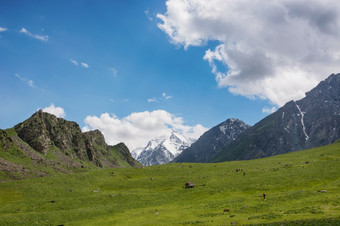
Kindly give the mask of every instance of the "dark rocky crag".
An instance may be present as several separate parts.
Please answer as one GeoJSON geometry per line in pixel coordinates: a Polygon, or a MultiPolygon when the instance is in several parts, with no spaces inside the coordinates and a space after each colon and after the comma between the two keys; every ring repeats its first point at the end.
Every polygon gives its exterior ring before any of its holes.
{"type": "Polygon", "coordinates": [[[198,162],[202,163],[211,162],[212,158],[223,148],[228,145],[233,141],[241,134],[249,128],[250,126],[238,119],[229,119],[224,122],[214,127],[206,132],[194,143],[190,147],[186,149],[176,158],[175,158],[174,162],[198,162]]]}
{"type": "Polygon", "coordinates": [[[330,144],[340,138],[340,74],[332,74],[325,80],[319,83],[315,88],[308,92],[304,98],[298,101],[291,101],[287,103],[282,107],[256,124],[245,132],[229,145],[223,148],[211,161],[242,160],[266,157],[330,144]]]}
{"type": "Polygon", "coordinates": [[[68,173],[76,171],[80,169],[102,167],[114,168],[119,167],[142,167],[140,163],[133,159],[128,149],[123,143],[113,146],[107,145],[101,132],[97,130],[82,133],[77,123],[68,121],[50,114],[39,111],[33,114],[30,118],[11,129],[5,130],[0,130],[0,172],[6,173],[7,177],[16,179],[35,176],[44,176],[49,174],[54,171],[68,173]]]}

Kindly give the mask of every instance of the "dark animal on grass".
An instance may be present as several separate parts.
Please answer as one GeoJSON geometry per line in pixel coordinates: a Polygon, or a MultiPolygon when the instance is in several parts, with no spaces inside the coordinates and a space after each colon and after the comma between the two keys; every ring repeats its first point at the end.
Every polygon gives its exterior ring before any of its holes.
{"type": "Polygon", "coordinates": [[[265,194],[267,193],[263,193],[263,198],[265,199],[267,195],[265,194]]]}
{"type": "Polygon", "coordinates": [[[185,185],[186,190],[187,189],[190,188],[194,188],[195,186],[195,184],[194,183],[190,181],[191,182],[187,182],[185,185]]]}

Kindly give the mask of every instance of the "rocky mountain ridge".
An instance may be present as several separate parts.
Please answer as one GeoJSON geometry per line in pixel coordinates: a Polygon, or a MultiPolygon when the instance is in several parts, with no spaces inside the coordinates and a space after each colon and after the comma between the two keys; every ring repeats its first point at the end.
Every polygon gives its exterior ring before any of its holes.
{"type": "Polygon", "coordinates": [[[224,147],[211,161],[217,161],[240,160],[266,157],[330,144],[340,138],[340,73],[331,75],[306,94],[303,99],[296,101],[291,101],[247,130],[239,137],[229,145],[224,147]]]}
{"type": "Polygon", "coordinates": [[[28,119],[11,129],[4,130],[0,130],[0,169],[12,178],[20,178],[28,176],[46,175],[56,171],[67,173],[76,171],[80,169],[100,167],[107,167],[111,168],[120,167],[142,167],[131,155],[128,149],[123,143],[113,146],[107,145],[101,132],[97,130],[82,133],[77,123],[68,121],[48,113],[43,112],[39,110],[28,119]]]}
{"type": "Polygon", "coordinates": [[[210,162],[212,159],[221,149],[229,144],[237,138],[245,131],[251,126],[238,119],[227,119],[226,121],[212,128],[206,132],[194,143],[189,147],[182,152],[177,158],[175,158],[174,162],[202,162],[200,163],[210,162]]]}

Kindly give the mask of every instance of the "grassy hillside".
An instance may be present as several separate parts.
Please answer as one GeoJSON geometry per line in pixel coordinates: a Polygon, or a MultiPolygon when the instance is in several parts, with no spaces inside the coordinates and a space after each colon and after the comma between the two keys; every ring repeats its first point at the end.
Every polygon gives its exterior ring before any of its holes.
{"type": "Polygon", "coordinates": [[[171,164],[159,166],[146,167],[141,169],[132,168],[118,169],[100,169],[68,175],[59,175],[0,183],[0,225],[62,225],[191,225],[196,224],[201,225],[260,224],[275,223],[316,225],[325,224],[340,225],[340,141],[332,145],[258,160],[205,164],[171,164]],[[185,189],[184,184],[189,181],[195,182],[195,188],[185,189]],[[262,197],[266,192],[266,200],[262,197]]]}
{"type": "MultiPolygon", "coordinates": [[[[98,168],[98,163],[100,163],[100,167],[106,168],[119,167],[125,168],[128,167],[142,167],[140,163],[133,159],[127,147],[122,143],[112,146],[106,146],[103,136],[102,139],[104,144],[100,145],[94,141],[92,141],[91,148],[96,161],[83,160],[78,157],[73,150],[62,150],[54,145],[51,145],[45,153],[41,153],[35,150],[20,138],[14,128],[0,131],[0,182],[13,180],[14,179],[21,179],[45,176],[50,175],[56,176],[64,173],[85,172],[98,168]]],[[[92,131],[87,133],[87,139],[94,139],[98,137],[94,136],[91,137],[91,133],[99,133],[101,132],[92,131]]]]}

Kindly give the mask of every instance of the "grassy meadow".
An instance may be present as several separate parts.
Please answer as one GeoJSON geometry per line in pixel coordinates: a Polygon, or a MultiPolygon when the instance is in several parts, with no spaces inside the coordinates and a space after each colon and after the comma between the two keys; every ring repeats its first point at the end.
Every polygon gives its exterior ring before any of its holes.
{"type": "Polygon", "coordinates": [[[299,225],[340,225],[340,142],[328,146],[257,160],[204,164],[170,164],[158,166],[146,167],[141,169],[131,168],[93,170],[66,175],[62,174],[45,177],[5,182],[0,183],[0,225],[196,225],[229,225],[233,224],[244,225],[250,224],[299,225]],[[188,189],[184,188],[187,181],[192,181],[196,187],[188,189]],[[262,197],[266,192],[266,199],[262,197]]]}

